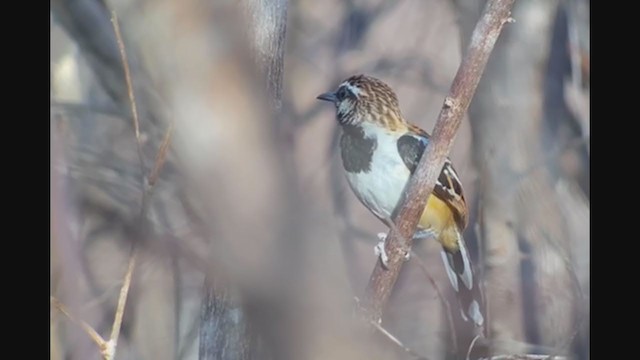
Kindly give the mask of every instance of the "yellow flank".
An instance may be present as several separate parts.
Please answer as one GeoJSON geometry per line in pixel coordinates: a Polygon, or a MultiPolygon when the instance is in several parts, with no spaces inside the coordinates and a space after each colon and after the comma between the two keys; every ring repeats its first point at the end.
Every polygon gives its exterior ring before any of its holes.
{"type": "Polygon", "coordinates": [[[459,250],[458,237],[459,237],[451,208],[444,202],[436,196],[432,194],[429,198],[427,205],[420,219],[419,226],[424,229],[430,229],[439,235],[437,239],[448,252],[456,252],[459,250]]]}

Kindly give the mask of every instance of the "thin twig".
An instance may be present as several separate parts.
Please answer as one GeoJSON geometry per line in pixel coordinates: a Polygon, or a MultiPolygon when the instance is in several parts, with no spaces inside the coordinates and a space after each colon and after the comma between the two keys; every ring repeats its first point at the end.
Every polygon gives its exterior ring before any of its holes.
{"type": "Polygon", "coordinates": [[[153,169],[152,169],[148,179],[148,187],[145,188],[143,195],[143,203],[141,208],[140,217],[143,218],[145,217],[147,209],[147,204],[144,199],[148,202],[151,197],[156,183],[159,177],[160,173],[166,162],[166,159],[171,140],[174,124],[175,122],[171,121],[160,146],[155,158],[154,165],[153,169]]]}
{"type": "MultiPolygon", "coordinates": [[[[120,53],[121,59],[124,69],[124,73],[126,81],[128,94],[130,102],[135,135],[139,160],[143,168],[143,175],[145,171],[144,159],[140,137],[140,130],[137,107],[135,96],[133,89],[129,65],[125,48],[121,33],[116,11],[112,11],[112,16],[111,20],[115,33],[120,53]]],[[[145,188],[143,178],[143,189],[145,188]]]]}
{"type": "Polygon", "coordinates": [[[480,336],[478,335],[476,335],[471,342],[468,348],[467,353],[465,359],[468,360],[469,360],[470,355],[476,342],[480,339],[480,336]]]}
{"type": "Polygon", "coordinates": [[[115,357],[115,352],[120,331],[126,303],[127,297],[131,282],[133,272],[135,265],[136,255],[134,252],[130,257],[129,264],[120,293],[110,337],[107,342],[99,335],[95,329],[82,320],[78,320],[70,314],[66,307],[53,296],[50,297],[51,303],[61,312],[65,315],[73,322],[81,327],[92,339],[98,346],[103,359],[108,360],[113,360],[115,357]]]}
{"type": "Polygon", "coordinates": [[[427,358],[416,353],[405,345],[393,335],[385,329],[381,325],[374,321],[370,321],[373,327],[375,328],[392,342],[404,351],[413,356],[419,359],[427,360],[427,358]]]}
{"type": "Polygon", "coordinates": [[[482,17],[475,27],[467,52],[459,68],[450,90],[449,94],[446,98],[433,132],[433,136],[408,184],[398,207],[399,211],[394,218],[399,231],[390,230],[385,243],[385,251],[388,256],[388,263],[386,267],[381,264],[378,260],[368,283],[364,302],[367,315],[370,319],[376,322],[380,321],[383,309],[388,301],[403,264],[404,250],[412,247],[412,236],[442,168],[452,145],[457,130],[468,107],[495,43],[505,23],[509,22],[513,0],[489,0],[482,17]],[[401,235],[406,242],[400,240],[401,235]]]}
{"type": "MultiPolygon", "coordinates": [[[[147,198],[146,194],[147,190],[145,175],[146,170],[140,137],[140,129],[137,109],[126,51],[122,37],[116,12],[112,10],[112,16],[111,20],[116,37],[121,57],[131,108],[137,150],[142,173],[141,183],[142,187],[141,218],[143,218],[147,204],[147,198]]],[[[105,359],[110,360],[114,358],[116,350],[126,303],[136,260],[135,243],[132,248],[132,252],[129,259],[129,263],[123,285],[121,288],[110,337],[108,344],[109,345],[105,359]]]]}
{"type": "Polygon", "coordinates": [[[444,296],[438,286],[435,280],[427,269],[426,265],[422,259],[418,255],[415,251],[411,250],[411,257],[422,270],[432,285],[436,292],[438,297],[441,301],[446,310],[446,314],[449,325],[452,338],[453,352],[457,354],[457,345],[458,343],[457,338],[457,334],[454,323],[452,314],[452,310],[449,302],[444,296]]]}
{"type": "Polygon", "coordinates": [[[136,258],[136,253],[134,252],[130,257],[128,268],[125,276],[124,281],[122,288],[121,288],[113,324],[109,342],[110,344],[110,348],[114,352],[109,355],[108,359],[113,359],[120,331],[128,294],[130,288],[133,271],[135,266],[136,258]]]}
{"type": "MultiPolygon", "coordinates": [[[[148,187],[145,178],[145,166],[140,137],[140,132],[137,108],[126,52],[122,38],[116,12],[112,10],[112,21],[118,44],[124,69],[134,125],[137,149],[141,168],[142,179],[141,180],[143,188],[140,218],[144,221],[149,198],[160,172],[164,166],[173,128],[173,122],[171,122],[159,149],[156,158],[152,172],[149,178],[148,187]]],[[[121,327],[122,321],[130,287],[137,256],[134,244],[130,258],[128,267],[119,297],[109,342],[108,355],[107,360],[110,360],[114,358],[121,327]]]]}
{"type": "Polygon", "coordinates": [[[174,125],[174,121],[171,121],[158,151],[156,157],[153,168],[149,177],[149,188],[154,186],[165,163],[168,150],[171,140],[174,125]]]}
{"type": "MultiPolygon", "coordinates": [[[[144,219],[148,203],[148,199],[156,182],[160,172],[165,163],[167,150],[170,143],[173,126],[173,122],[171,122],[159,149],[155,161],[154,167],[149,178],[149,182],[145,182],[145,175],[146,169],[140,137],[140,128],[137,107],[127,55],[121,33],[116,11],[112,11],[112,22],[120,53],[123,67],[131,109],[137,150],[140,164],[142,177],[141,181],[143,190],[140,217],[144,219]]],[[[110,340],[114,346],[114,353],[119,334],[122,318],[133,271],[135,266],[136,253],[134,249],[130,258],[129,265],[118,303],[118,310],[115,317],[110,340]]]]}
{"type": "Polygon", "coordinates": [[[98,346],[103,356],[108,346],[106,341],[89,325],[85,322],[81,320],[76,319],[63,304],[59,301],[53,296],[50,296],[50,302],[57,310],[65,315],[69,319],[74,323],[81,327],[98,346]]]}

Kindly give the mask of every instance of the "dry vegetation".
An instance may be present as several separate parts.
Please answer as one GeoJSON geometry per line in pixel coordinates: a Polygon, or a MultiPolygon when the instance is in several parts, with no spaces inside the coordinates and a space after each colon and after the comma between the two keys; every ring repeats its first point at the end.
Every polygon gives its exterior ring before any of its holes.
{"type": "MultiPolygon", "coordinates": [[[[332,110],[314,98],[354,72],[377,75],[397,89],[404,116],[431,131],[484,5],[480,0],[321,1],[301,0],[186,1],[142,0],[114,2],[51,0],[51,359],[98,359],[114,350],[116,359],[350,359],[403,358],[453,359],[455,353],[465,355],[471,336],[455,307],[435,242],[416,242],[412,259],[404,265],[383,316],[383,331],[364,329],[354,314],[354,296],[362,297],[376,260],[372,249],[383,226],[359,204],[344,181],[336,151],[337,128],[332,110]],[[118,14],[119,26],[113,27],[112,10],[118,14]]],[[[533,353],[589,359],[589,6],[587,1],[515,0],[512,23],[502,32],[450,153],[461,176],[473,212],[465,235],[484,280],[493,350],[497,354],[533,353]]]]}

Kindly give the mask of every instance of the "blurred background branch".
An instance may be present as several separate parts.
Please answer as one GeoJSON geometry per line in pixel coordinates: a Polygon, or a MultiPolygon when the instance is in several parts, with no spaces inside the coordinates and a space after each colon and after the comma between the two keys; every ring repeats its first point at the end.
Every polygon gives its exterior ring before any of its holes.
{"type": "MultiPolygon", "coordinates": [[[[562,195],[568,183],[580,184],[582,175],[588,177],[588,157],[584,144],[566,149],[566,141],[582,136],[575,132],[562,94],[569,72],[570,58],[566,14],[569,4],[556,1],[517,2],[513,15],[519,25],[499,43],[487,71],[487,80],[482,82],[470,111],[477,168],[480,172],[479,185],[483,204],[482,237],[486,251],[485,267],[487,295],[491,317],[492,337],[497,340],[518,339],[527,340],[520,344],[500,342],[503,353],[525,351],[538,347],[557,347],[560,352],[567,352],[567,342],[576,327],[585,324],[577,320],[586,314],[580,290],[571,279],[579,270],[577,262],[588,259],[588,203],[566,199],[573,196],[584,197],[578,192],[562,195]],[[501,128],[501,132],[491,131],[491,127],[501,128]],[[573,175],[564,172],[572,168],[573,175]]],[[[577,277],[585,280],[589,275],[583,274],[577,277]]]]}

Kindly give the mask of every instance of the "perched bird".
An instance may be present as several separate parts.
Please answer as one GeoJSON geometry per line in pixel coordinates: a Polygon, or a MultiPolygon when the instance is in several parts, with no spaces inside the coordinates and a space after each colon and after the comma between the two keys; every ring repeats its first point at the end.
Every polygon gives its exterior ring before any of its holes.
{"type": "MultiPolygon", "coordinates": [[[[364,75],[356,75],[347,79],[338,86],[337,90],[319,95],[317,99],[335,103],[337,120],[342,129],[340,141],[341,157],[348,183],[359,200],[378,218],[388,226],[392,215],[411,175],[414,171],[429,141],[429,133],[403,119],[396,94],[390,87],[379,79],[364,75]]],[[[460,302],[462,316],[465,321],[471,320],[477,328],[483,329],[482,300],[478,282],[474,275],[462,233],[467,224],[467,208],[461,182],[451,162],[447,159],[433,191],[420,218],[418,226],[419,232],[432,234],[442,245],[442,257],[447,274],[460,302]]],[[[381,260],[385,263],[386,259],[382,246],[381,260]]]]}

